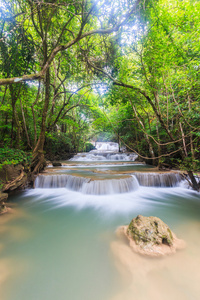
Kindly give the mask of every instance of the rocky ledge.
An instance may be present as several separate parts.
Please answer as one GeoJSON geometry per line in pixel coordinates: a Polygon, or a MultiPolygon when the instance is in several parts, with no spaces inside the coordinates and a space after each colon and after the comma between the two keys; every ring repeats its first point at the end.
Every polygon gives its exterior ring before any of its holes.
{"type": "Polygon", "coordinates": [[[181,249],[185,248],[185,242],[177,238],[176,236],[164,222],[160,219],[156,217],[146,217],[139,215],[133,219],[128,226],[124,226],[120,227],[120,231],[122,230],[125,235],[128,239],[130,243],[130,247],[136,252],[144,255],[153,256],[162,256],[170,254],[175,253],[177,249],[181,249]]]}
{"type": "Polygon", "coordinates": [[[9,194],[0,192],[0,214],[2,214],[8,211],[7,210],[7,209],[4,202],[7,200],[8,196],[8,195],[9,194]]]}
{"type": "Polygon", "coordinates": [[[0,182],[1,186],[0,193],[0,214],[7,212],[9,209],[6,207],[4,202],[6,201],[8,197],[8,193],[15,190],[24,188],[27,184],[27,175],[22,164],[17,164],[19,165],[4,165],[0,170],[0,182]]]}

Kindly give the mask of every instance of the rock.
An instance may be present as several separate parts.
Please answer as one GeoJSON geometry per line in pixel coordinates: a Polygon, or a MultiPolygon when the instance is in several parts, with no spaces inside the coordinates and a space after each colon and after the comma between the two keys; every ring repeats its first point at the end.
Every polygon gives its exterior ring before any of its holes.
{"type": "Polygon", "coordinates": [[[61,166],[63,165],[59,162],[52,162],[52,165],[55,166],[61,166]]]}
{"type": "Polygon", "coordinates": [[[0,170],[0,180],[4,183],[6,183],[14,180],[21,174],[24,169],[23,165],[19,164],[17,165],[4,165],[0,170]]]}
{"type": "Polygon", "coordinates": [[[160,219],[156,217],[146,217],[139,215],[133,219],[128,226],[124,226],[123,229],[125,234],[129,240],[131,246],[134,251],[145,255],[156,256],[160,256],[176,252],[176,249],[181,249],[185,247],[184,241],[178,239],[175,235],[165,223],[160,219]]]}
{"type": "Polygon", "coordinates": [[[1,203],[7,200],[8,196],[8,195],[9,194],[0,192],[0,203],[1,203]]]}
{"type": "Polygon", "coordinates": [[[27,175],[24,171],[24,166],[20,164],[16,165],[4,165],[0,170],[0,179],[2,186],[1,190],[2,192],[6,191],[7,192],[12,191],[16,189],[23,188],[26,186],[27,182],[27,175]]]}
{"type": "Polygon", "coordinates": [[[147,244],[158,245],[165,244],[169,246],[173,245],[173,237],[170,229],[169,228],[163,221],[156,217],[146,217],[139,215],[136,218],[132,219],[132,220],[128,227],[127,234],[135,241],[137,245],[144,246],[147,244]]]}
{"type": "Polygon", "coordinates": [[[0,181],[1,185],[0,196],[0,214],[10,211],[10,208],[6,207],[4,202],[8,199],[8,194],[3,192],[9,192],[17,189],[21,189],[25,187],[27,185],[27,181],[28,181],[27,175],[24,171],[24,167],[21,163],[16,165],[4,165],[0,170],[0,181]]]}
{"type": "Polygon", "coordinates": [[[25,188],[25,187],[27,183],[27,174],[22,171],[20,175],[13,180],[8,182],[3,186],[2,191],[7,191],[7,192],[15,190],[21,188],[19,189],[25,188]]]}
{"type": "Polygon", "coordinates": [[[8,195],[9,194],[5,193],[0,192],[0,214],[2,214],[6,212],[7,212],[7,207],[5,205],[4,201],[6,201],[8,197],[8,195]]]}

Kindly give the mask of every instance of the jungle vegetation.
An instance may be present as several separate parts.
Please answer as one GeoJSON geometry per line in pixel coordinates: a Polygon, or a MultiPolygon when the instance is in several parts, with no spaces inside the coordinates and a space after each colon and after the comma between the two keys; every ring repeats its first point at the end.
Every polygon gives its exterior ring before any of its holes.
{"type": "Polygon", "coordinates": [[[32,155],[30,166],[33,173],[39,172],[45,166],[45,156],[58,155],[63,152],[74,153],[91,149],[88,141],[117,141],[131,151],[137,152],[146,162],[162,167],[172,167],[185,170],[193,188],[199,191],[200,185],[197,178],[194,174],[200,170],[199,158],[200,132],[199,116],[200,104],[200,2],[196,0],[78,0],[5,0],[0,3],[0,156],[4,157],[0,163],[6,162],[4,153],[15,150],[32,155]]]}

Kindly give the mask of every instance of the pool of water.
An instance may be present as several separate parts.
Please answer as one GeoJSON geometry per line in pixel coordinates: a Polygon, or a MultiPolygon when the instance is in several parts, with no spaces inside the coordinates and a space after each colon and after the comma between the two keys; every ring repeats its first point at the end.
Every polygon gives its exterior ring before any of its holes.
{"type": "MultiPolygon", "coordinates": [[[[28,190],[12,197],[11,202],[17,204],[16,213],[6,222],[7,215],[2,217],[4,230],[1,234],[1,243],[2,247],[0,265],[8,270],[7,279],[1,281],[1,300],[33,300],[37,299],[52,300],[56,298],[60,300],[69,299],[73,300],[84,299],[114,299],[127,291],[127,287],[116,264],[116,260],[120,260],[115,253],[120,244],[115,233],[118,226],[129,223],[131,219],[139,214],[157,216],[167,223],[177,235],[189,242],[187,249],[181,252],[181,259],[178,253],[174,255],[173,259],[177,258],[177,262],[189,259],[191,265],[195,266],[199,259],[200,207],[200,198],[198,194],[182,188],[142,188],[138,191],[126,194],[99,196],[87,195],[62,189],[46,189],[28,190]],[[113,243],[117,244],[113,251],[113,243]]],[[[198,288],[193,288],[190,283],[192,279],[199,276],[186,263],[185,267],[183,285],[187,283],[187,290],[188,296],[183,299],[198,299],[198,288]]],[[[175,276],[177,272],[175,267],[169,263],[169,267],[160,268],[158,274],[154,271],[155,278],[161,272],[163,277],[166,272],[168,286],[170,282],[174,284],[175,276]]],[[[144,288],[142,279],[138,282],[138,277],[136,283],[137,289],[144,288]]],[[[164,259],[153,259],[154,266],[164,259]]],[[[144,268],[145,258],[139,267],[136,263],[136,268],[144,268]]],[[[179,293],[180,288],[178,284],[172,289],[179,293]]],[[[136,299],[146,299],[139,293],[136,299]]],[[[147,281],[148,289],[151,281],[147,281]]]]}
{"type": "Polygon", "coordinates": [[[158,172],[158,169],[150,165],[143,164],[129,163],[117,162],[119,163],[109,163],[109,164],[106,162],[99,164],[96,162],[82,162],[71,166],[71,162],[64,161],[61,163],[63,163],[62,167],[55,167],[49,166],[47,169],[47,174],[67,174],[80,176],[97,179],[113,179],[119,177],[123,178],[123,177],[127,176],[122,174],[129,174],[135,172],[149,172],[153,170],[154,172],[158,172]]]}
{"type": "MultiPolygon", "coordinates": [[[[195,300],[200,299],[200,274],[199,270],[200,260],[200,194],[180,186],[169,188],[161,188],[140,186],[137,190],[128,193],[101,195],[90,195],[62,188],[41,188],[26,190],[15,194],[8,199],[14,212],[0,217],[0,300],[78,300],[82,299],[91,300],[147,300],[166,300],[170,299],[195,300]],[[187,247],[173,255],[165,258],[149,258],[133,253],[130,249],[127,241],[116,233],[117,227],[127,224],[139,214],[146,216],[157,216],[167,223],[178,236],[186,241],[187,247]]],[[[92,171],[87,170],[88,166],[80,166],[79,172],[83,175],[92,171]]],[[[63,167],[53,169],[62,174],[68,169],[63,167]]],[[[110,170],[110,166],[104,165],[98,169],[110,170]]],[[[127,168],[135,168],[135,166],[123,166],[127,168]]]]}

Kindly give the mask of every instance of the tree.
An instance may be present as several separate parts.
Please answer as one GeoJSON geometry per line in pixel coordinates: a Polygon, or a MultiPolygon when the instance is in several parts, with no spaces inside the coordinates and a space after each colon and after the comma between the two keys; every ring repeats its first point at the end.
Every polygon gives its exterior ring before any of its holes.
{"type": "MultiPolygon", "coordinates": [[[[72,53],[75,46],[77,52],[84,44],[83,39],[89,38],[92,39],[97,34],[103,35],[110,34],[119,30],[126,22],[134,12],[140,0],[130,3],[124,0],[123,4],[119,2],[116,7],[116,1],[110,1],[110,4],[105,1],[84,1],[80,2],[75,0],[69,3],[59,1],[53,2],[28,0],[26,1],[16,1],[15,10],[21,9],[21,13],[16,12],[16,19],[23,24],[24,29],[28,31],[32,36],[35,44],[35,49],[39,49],[37,54],[38,58],[35,68],[35,72],[31,74],[19,74],[15,77],[0,79],[0,85],[12,84],[25,81],[39,79],[43,80],[44,90],[44,103],[42,113],[41,128],[38,140],[33,151],[33,159],[31,167],[34,174],[44,167],[44,157],[43,150],[45,138],[46,122],[50,101],[52,95],[51,84],[51,65],[58,53],[72,49],[72,53]],[[59,23],[55,20],[59,19],[59,23]],[[99,28],[100,23],[101,27],[99,28]]],[[[69,54],[70,60],[71,55],[69,54]]]]}
{"type": "Polygon", "coordinates": [[[115,89],[116,86],[121,87],[120,92],[127,95],[125,96],[131,105],[139,126],[141,126],[144,136],[149,146],[149,153],[152,159],[159,159],[163,157],[171,157],[171,163],[173,159],[180,165],[187,170],[191,185],[198,191],[200,186],[192,172],[200,169],[197,163],[199,156],[199,125],[196,117],[199,110],[199,95],[198,91],[199,85],[199,27],[200,21],[198,12],[200,7],[199,1],[177,1],[179,2],[161,0],[156,3],[150,1],[141,13],[137,23],[137,31],[141,33],[139,39],[134,33],[134,28],[126,28],[130,38],[130,32],[132,29],[132,36],[136,36],[133,40],[129,40],[125,33],[121,38],[121,44],[124,40],[127,47],[121,47],[120,41],[118,43],[118,48],[115,52],[115,58],[113,63],[108,66],[102,63],[103,60],[95,61],[88,56],[87,59],[88,64],[94,71],[105,75],[113,82],[115,89]],[[144,120],[146,112],[143,109],[146,108],[148,119],[144,120]],[[139,114],[139,110],[143,110],[143,117],[139,114]],[[148,127],[152,129],[150,134],[148,127]],[[195,19],[195,23],[190,21],[195,19]]]}

